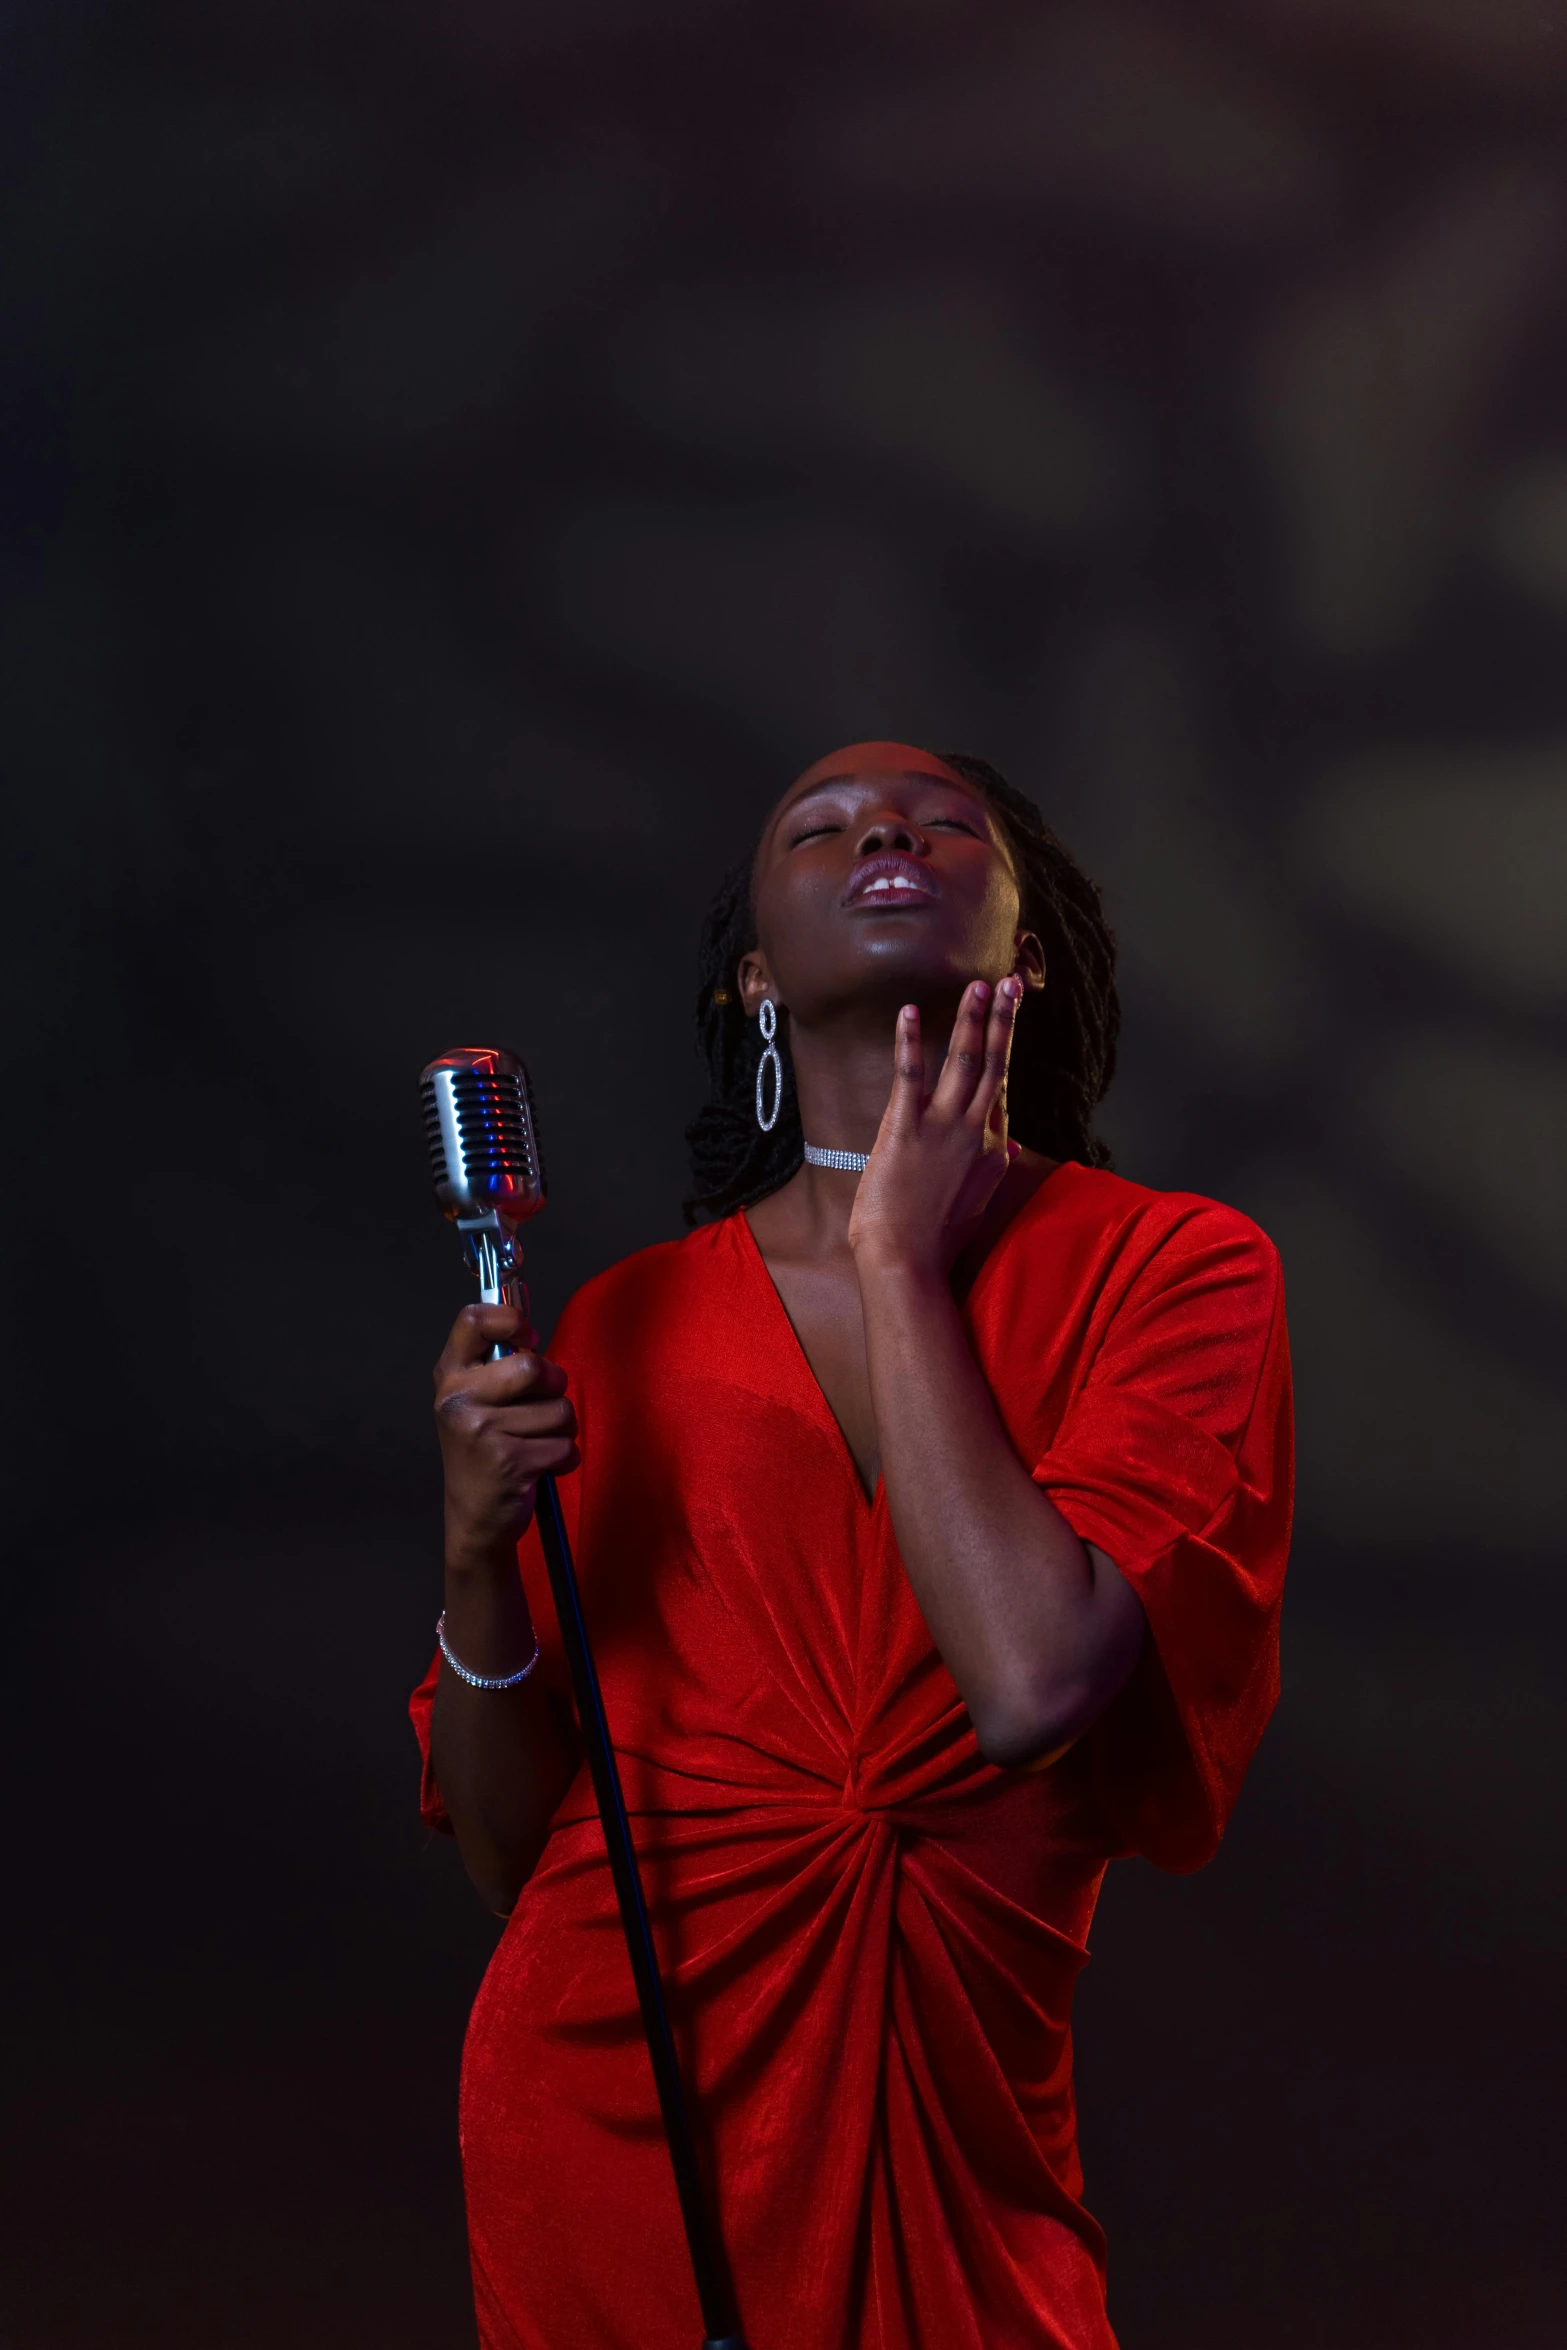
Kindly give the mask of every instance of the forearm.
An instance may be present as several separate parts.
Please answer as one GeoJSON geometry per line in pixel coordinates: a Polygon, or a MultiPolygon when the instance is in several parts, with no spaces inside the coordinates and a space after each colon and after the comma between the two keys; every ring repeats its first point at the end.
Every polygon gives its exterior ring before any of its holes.
{"type": "MultiPolygon", "coordinates": [[[[431,1720],[431,1761],[468,1873],[490,1908],[508,1913],[543,1849],[550,1822],[571,1775],[571,1759],[547,1692],[537,1673],[510,1690],[475,1690],[442,1663],[431,1720]]],[[[535,1650],[534,1633],[512,1546],[497,1555],[446,1570],[446,1638],[454,1653],[475,1672],[494,1677],[515,1672],[535,1650]]]]}
{"type": "Polygon", "coordinates": [[[982,1749],[991,1761],[1019,1763],[1067,1743],[1092,1721],[1132,1668],[1142,1636],[1141,1608],[1110,1561],[1084,1544],[1018,1459],[968,1341],[950,1286],[939,1273],[866,1257],[859,1266],[870,1381],[888,1502],[906,1571],[931,1633],[968,1707],[982,1749]]]}

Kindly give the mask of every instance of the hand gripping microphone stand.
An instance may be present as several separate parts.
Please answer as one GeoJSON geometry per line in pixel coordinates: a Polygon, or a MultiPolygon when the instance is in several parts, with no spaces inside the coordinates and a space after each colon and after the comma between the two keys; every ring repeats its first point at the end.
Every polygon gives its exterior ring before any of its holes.
{"type": "MultiPolygon", "coordinates": [[[[701,2176],[613,1748],[554,1479],[547,1475],[537,1482],[536,1516],[598,1806],[674,2175],[704,2326],[703,2350],[744,2350],[727,2263],[701,2176]]],[[[522,1304],[516,1227],[544,1205],[546,1193],[529,1080],[521,1059],[501,1049],[469,1048],[450,1052],[427,1066],[421,1077],[421,1098],[438,1204],[467,1240],[484,1303],[522,1304]]],[[[492,1360],[512,1351],[497,1345],[492,1360]]]]}

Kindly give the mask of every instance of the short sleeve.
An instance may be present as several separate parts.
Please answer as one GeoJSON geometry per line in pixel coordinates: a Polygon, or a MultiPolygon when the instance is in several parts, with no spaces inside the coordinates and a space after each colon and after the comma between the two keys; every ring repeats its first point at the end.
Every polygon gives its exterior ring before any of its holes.
{"type": "Polygon", "coordinates": [[[1138,1593],[1152,1635],[1134,1675],[1085,1740],[1088,1764],[1112,1849],[1140,1854],[1164,1868],[1190,1870],[1212,1857],[1278,1692],[1278,1624],[1292,1504],[1293,1454],[1289,1363],[1278,1255],[1258,1228],[1227,1208],[1197,1202],[1131,1279],[1098,1344],[1089,1370],[1033,1474],[1081,1537],[1109,1556],[1138,1593]]]}

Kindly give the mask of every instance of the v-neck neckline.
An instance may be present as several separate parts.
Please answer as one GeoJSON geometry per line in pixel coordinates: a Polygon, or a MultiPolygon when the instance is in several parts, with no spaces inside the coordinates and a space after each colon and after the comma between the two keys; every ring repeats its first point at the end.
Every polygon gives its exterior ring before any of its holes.
{"type": "MultiPolygon", "coordinates": [[[[868,1495],[844,1430],[811,1363],[744,1209],[739,1209],[734,1219],[741,1229],[742,1242],[764,1284],[793,1354],[829,1429],[857,1503],[868,1519],[875,1515],[885,1498],[884,1476],[879,1472],[873,1491],[868,1495]]],[[[1050,1170],[1000,1231],[963,1297],[954,1301],[972,1336],[972,1312],[992,1270],[1016,1230],[1030,1219],[1038,1203],[1070,1161],[1061,1161],[1050,1170]]]]}
{"type": "Polygon", "coordinates": [[[742,1242],[771,1300],[774,1313],[782,1326],[786,1341],[815,1400],[820,1415],[830,1432],[859,1508],[868,1519],[875,1514],[884,1492],[884,1481],[879,1471],[874,1489],[868,1495],[842,1425],[819,1380],[752,1229],[747,1212],[741,1208],[734,1216],[742,1235],[742,1242]]]}

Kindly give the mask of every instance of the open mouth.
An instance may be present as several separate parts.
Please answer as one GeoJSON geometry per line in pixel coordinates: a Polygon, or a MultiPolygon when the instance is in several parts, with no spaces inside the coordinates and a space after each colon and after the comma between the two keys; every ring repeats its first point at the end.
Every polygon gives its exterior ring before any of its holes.
{"type": "Polygon", "coordinates": [[[939,895],[934,879],[918,860],[894,853],[867,858],[855,871],[844,899],[845,904],[884,908],[934,903],[939,895]]]}

